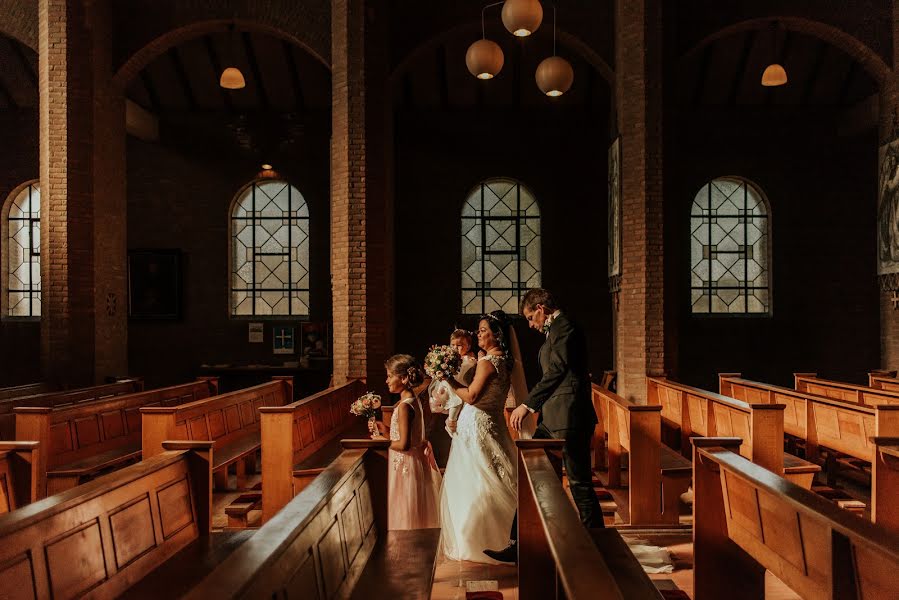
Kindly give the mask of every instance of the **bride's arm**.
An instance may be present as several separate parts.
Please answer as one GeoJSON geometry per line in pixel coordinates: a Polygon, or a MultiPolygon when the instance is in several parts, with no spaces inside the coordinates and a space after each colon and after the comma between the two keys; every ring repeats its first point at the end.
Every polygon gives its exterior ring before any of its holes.
{"type": "Polygon", "coordinates": [[[490,376],[496,372],[495,368],[490,361],[482,360],[477,363],[474,377],[471,383],[467,388],[452,377],[446,380],[453,388],[457,395],[465,402],[469,404],[476,404],[480,396],[485,388],[490,376]]]}

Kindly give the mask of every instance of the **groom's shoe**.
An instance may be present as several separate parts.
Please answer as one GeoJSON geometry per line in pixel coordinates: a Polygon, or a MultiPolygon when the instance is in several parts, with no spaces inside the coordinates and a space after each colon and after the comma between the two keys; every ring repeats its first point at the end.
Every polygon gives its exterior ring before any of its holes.
{"type": "Polygon", "coordinates": [[[513,542],[508,546],[501,550],[494,550],[486,549],[482,552],[487,556],[497,561],[517,564],[518,555],[517,552],[517,542],[513,542]]]}

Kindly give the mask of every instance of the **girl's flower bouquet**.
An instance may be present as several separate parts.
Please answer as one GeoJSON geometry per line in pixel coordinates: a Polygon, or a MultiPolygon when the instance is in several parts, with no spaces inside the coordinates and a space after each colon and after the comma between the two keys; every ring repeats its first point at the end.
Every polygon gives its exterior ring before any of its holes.
{"type": "Polygon", "coordinates": [[[378,412],[381,406],[381,397],[373,392],[368,392],[360,397],[351,404],[350,411],[354,415],[368,418],[368,426],[369,432],[373,435],[378,435],[378,430],[375,423],[378,412]]]}

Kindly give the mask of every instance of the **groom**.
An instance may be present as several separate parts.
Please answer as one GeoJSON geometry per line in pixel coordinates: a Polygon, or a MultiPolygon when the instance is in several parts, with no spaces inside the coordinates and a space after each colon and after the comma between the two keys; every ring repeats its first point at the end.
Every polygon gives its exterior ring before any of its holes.
{"type": "MultiPolygon", "coordinates": [[[[511,413],[510,422],[513,428],[520,430],[522,420],[531,413],[539,411],[538,425],[533,438],[565,439],[563,457],[571,492],[584,526],[592,528],[605,527],[592,482],[590,443],[597,420],[592,403],[588,374],[586,341],[583,332],[559,308],[550,292],[539,287],[528,291],[521,303],[521,313],[533,329],[545,333],[546,339],[538,354],[543,377],[531,391],[528,399],[511,413]]],[[[484,550],[485,554],[493,559],[505,562],[517,561],[517,514],[512,527],[510,546],[502,550],[484,550]]]]}

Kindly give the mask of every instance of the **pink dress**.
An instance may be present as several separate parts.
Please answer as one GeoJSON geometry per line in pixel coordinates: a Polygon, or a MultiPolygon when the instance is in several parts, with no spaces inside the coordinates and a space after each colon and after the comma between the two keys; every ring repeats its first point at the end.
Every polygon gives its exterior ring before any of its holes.
{"type": "MultiPolygon", "coordinates": [[[[424,417],[421,405],[417,398],[410,398],[400,401],[410,405],[414,412],[410,434],[410,447],[408,451],[389,450],[389,476],[388,480],[389,530],[399,530],[433,528],[439,527],[438,505],[441,482],[441,476],[435,461],[431,445],[424,436],[424,417]]],[[[390,428],[390,440],[400,439],[397,418],[397,411],[393,410],[390,428]]]]}

